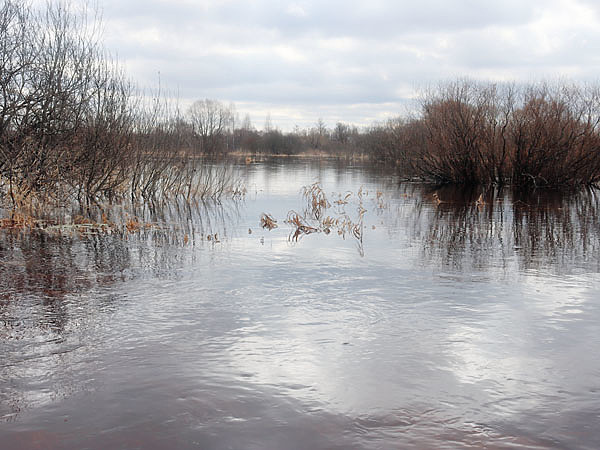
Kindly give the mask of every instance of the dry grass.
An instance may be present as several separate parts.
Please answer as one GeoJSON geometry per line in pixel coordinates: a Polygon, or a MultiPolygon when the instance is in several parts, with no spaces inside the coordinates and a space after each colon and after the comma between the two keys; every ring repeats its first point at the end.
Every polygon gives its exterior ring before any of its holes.
{"type": "Polygon", "coordinates": [[[131,217],[120,224],[110,221],[105,211],[101,213],[101,222],[97,222],[89,217],[81,215],[75,215],[71,220],[66,223],[60,223],[56,220],[39,219],[32,215],[13,211],[10,215],[10,217],[0,218],[0,230],[13,230],[26,231],[30,232],[35,230],[51,234],[73,233],[74,232],[80,235],[107,234],[120,233],[125,230],[130,233],[136,233],[143,229],[151,228],[153,225],[149,223],[143,223],[136,217],[131,217]]]}
{"type": "Polygon", "coordinates": [[[75,202],[69,208],[55,209],[48,211],[39,210],[35,212],[25,211],[12,212],[5,209],[0,209],[0,238],[14,238],[27,240],[31,238],[76,239],[84,242],[98,239],[108,242],[125,241],[129,240],[156,243],[160,245],[190,246],[217,245],[227,238],[226,224],[234,220],[239,213],[237,202],[227,202],[223,204],[199,202],[189,203],[183,199],[176,202],[148,205],[143,203],[131,205],[127,202],[104,208],[79,209],[75,202]]]}
{"type": "Polygon", "coordinates": [[[278,227],[277,222],[277,220],[275,219],[270,215],[266,213],[262,213],[260,217],[260,224],[263,229],[268,229],[269,231],[273,229],[278,227]]]}
{"type": "Polygon", "coordinates": [[[383,193],[381,191],[377,191],[376,194],[376,202],[378,209],[384,209],[388,206],[387,205],[385,202],[383,197],[383,193]]]}
{"type": "Polygon", "coordinates": [[[43,222],[42,221],[31,216],[19,213],[14,213],[10,215],[12,217],[0,219],[0,229],[28,229],[39,228],[43,226],[43,222]]]}
{"type": "Polygon", "coordinates": [[[290,240],[298,241],[299,238],[305,235],[314,233],[319,231],[319,229],[309,225],[305,217],[292,210],[288,212],[288,215],[285,223],[292,225],[296,228],[290,235],[290,240]]]}
{"type": "Polygon", "coordinates": [[[348,204],[348,199],[354,194],[351,192],[349,192],[342,198],[340,193],[338,200],[336,200],[335,199],[334,204],[339,205],[339,206],[348,204]]]}
{"type": "Polygon", "coordinates": [[[324,191],[320,186],[319,182],[316,182],[311,185],[302,188],[303,196],[308,203],[308,210],[313,217],[318,220],[323,216],[323,212],[329,207],[331,206],[328,200],[324,191]]]}
{"type": "Polygon", "coordinates": [[[93,221],[90,219],[81,215],[76,215],[73,220],[73,224],[78,225],[89,225],[93,224],[93,221]]]}
{"type": "MultiPolygon", "coordinates": [[[[327,215],[327,209],[331,207],[323,189],[319,183],[314,183],[302,188],[302,196],[308,202],[303,214],[291,209],[284,222],[292,227],[288,239],[295,242],[306,235],[317,233],[323,233],[328,236],[333,230],[344,239],[349,235],[357,241],[360,254],[364,254],[362,247],[364,224],[364,218],[367,211],[363,204],[364,197],[368,196],[368,192],[362,186],[356,194],[357,208],[357,219],[353,220],[344,210],[344,206],[349,204],[354,194],[348,191],[343,197],[340,193],[334,204],[341,207],[334,215],[327,215]]],[[[262,213],[261,218],[261,225],[265,228],[272,229],[268,226],[276,222],[272,217],[262,213]]],[[[383,205],[383,194],[379,191],[376,199],[377,205],[383,205]]]]}
{"type": "Polygon", "coordinates": [[[126,221],[125,226],[128,232],[133,233],[138,231],[142,228],[142,224],[140,222],[137,218],[138,217],[134,217],[130,218],[126,221]]]}

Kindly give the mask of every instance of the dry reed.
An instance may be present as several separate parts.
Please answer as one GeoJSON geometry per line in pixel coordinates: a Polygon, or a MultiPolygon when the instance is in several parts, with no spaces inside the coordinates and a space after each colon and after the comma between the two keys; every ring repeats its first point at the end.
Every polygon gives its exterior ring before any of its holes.
{"type": "MultiPolygon", "coordinates": [[[[334,203],[343,208],[335,215],[326,215],[327,210],[331,205],[327,199],[325,192],[319,183],[314,183],[302,188],[302,196],[308,202],[303,214],[290,209],[284,222],[292,227],[288,237],[289,241],[296,242],[304,236],[316,233],[323,233],[328,236],[333,230],[344,239],[349,235],[357,241],[360,255],[364,254],[362,244],[364,227],[364,218],[367,211],[363,204],[363,198],[368,196],[368,192],[362,186],[357,193],[358,204],[356,209],[358,218],[354,220],[344,211],[343,206],[349,204],[354,194],[350,191],[343,196],[339,193],[338,198],[334,203]]],[[[270,230],[270,225],[276,222],[271,216],[263,213],[261,217],[261,226],[270,230]]],[[[383,195],[380,191],[377,196],[377,204],[383,204],[383,195]]]]}
{"type": "Polygon", "coordinates": [[[275,219],[270,215],[266,213],[262,213],[260,217],[260,224],[263,229],[268,229],[269,231],[273,229],[278,227],[277,222],[277,220],[275,219]]]}

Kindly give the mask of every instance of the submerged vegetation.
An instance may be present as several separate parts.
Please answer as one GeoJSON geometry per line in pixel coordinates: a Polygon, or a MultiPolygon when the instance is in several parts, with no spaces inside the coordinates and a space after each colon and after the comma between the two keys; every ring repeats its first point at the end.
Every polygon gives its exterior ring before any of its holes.
{"type": "MultiPolygon", "coordinates": [[[[297,242],[304,236],[316,233],[322,233],[328,236],[333,230],[344,239],[348,236],[353,237],[356,241],[360,256],[364,256],[363,241],[363,232],[365,228],[364,219],[367,210],[364,205],[364,199],[370,194],[361,187],[356,194],[349,192],[344,195],[338,194],[340,200],[334,201],[335,208],[329,216],[328,209],[332,207],[323,188],[319,182],[302,187],[302,195],[306,204],[301,214],[293,209],[289,211],[284,222],[292,228],[287,241],[297,242]],[[354,200],[356,204],[356,219],[352,218],[346,211],[345,206],[354,200]]],[[[260,216],[261,227],[270,231],[277,227],[277,220],[268,214],[264,213],[260,216]]],[[[374,203],[374,209],[386,207],[382,199],[382,193],[378,191],[374,203]]]]}

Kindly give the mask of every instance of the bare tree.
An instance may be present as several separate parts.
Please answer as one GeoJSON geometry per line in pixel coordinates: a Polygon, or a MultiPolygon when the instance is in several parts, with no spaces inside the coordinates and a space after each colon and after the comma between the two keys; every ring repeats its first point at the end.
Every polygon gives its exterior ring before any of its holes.
{"type": "Polygon", "coordinates": [[[263,130],[264,133],[268,133],[272,131],[273,129],[272,121],[270,111],[266,116],[264,125],[263,130]]]}
{"type": "Polygon", "coordinates": [[[347,144],[349,140],[351,131],[350,126],[347,125],[341,122],[337,122],[335,127],[333,131],[333,139],[342,144],[347,144]]]}
{"type": "Polygon", "coordinates": [[[197,101],[188,109],[188,117],[195,137],[199,145],[200,152],[209,155],[215,154],[224,149],[224,138],[231,121],[232,114],[229,108],[225,107],[222,103],[214,100],[205,99],[197,101]]]}

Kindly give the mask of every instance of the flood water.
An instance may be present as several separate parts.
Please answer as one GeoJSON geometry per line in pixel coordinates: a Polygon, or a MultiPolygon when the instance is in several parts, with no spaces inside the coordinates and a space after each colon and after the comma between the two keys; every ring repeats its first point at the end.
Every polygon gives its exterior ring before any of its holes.
{"type": "Polygon", "coordinates": [[[279,160],[238,166],[248,191],[243,199],[188,206],[173,204],[136,213],[151,225],[133,233],[105,234],[0,232],[0,449],[198,448],[217,449],[563,448],[600,449],[600,198],[594,191],[576,194],[489,192],[469,191],[400,182],[391,174],[328,160],[279,160]],[[316,218],[301,189],[318,181],[331,205],[316,218]],[[284,222],[290,210],[296,211],[316,232],[295,234],[296,226],[284,222]],[[270,231],[259,226],[261,213],[269,213],[279,225],[270,231]],[[330,216],[327,232],[322,223],[330,216]]]}

